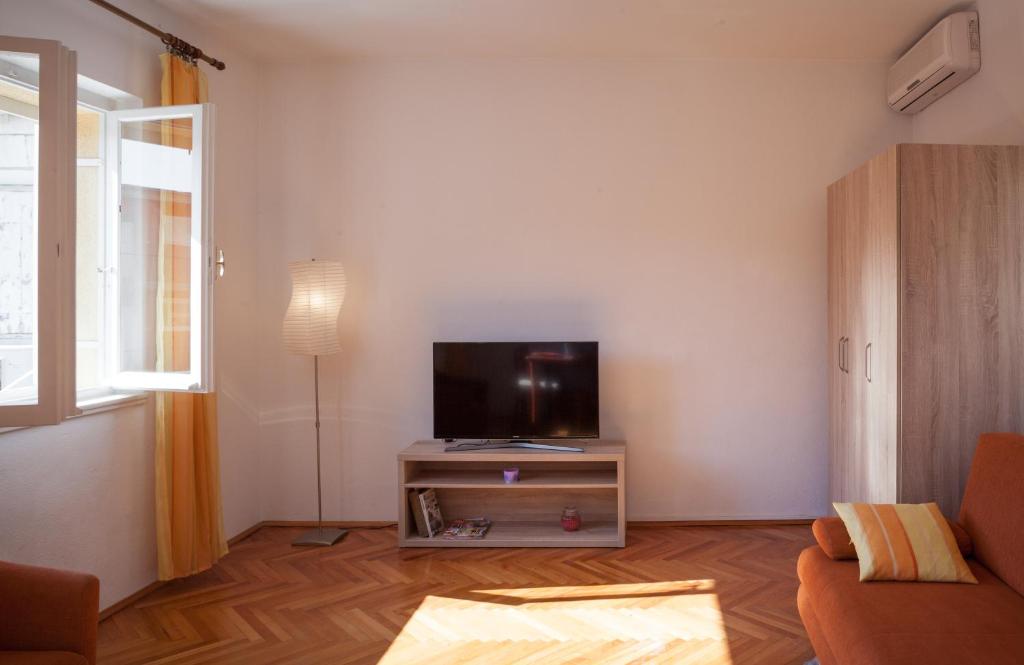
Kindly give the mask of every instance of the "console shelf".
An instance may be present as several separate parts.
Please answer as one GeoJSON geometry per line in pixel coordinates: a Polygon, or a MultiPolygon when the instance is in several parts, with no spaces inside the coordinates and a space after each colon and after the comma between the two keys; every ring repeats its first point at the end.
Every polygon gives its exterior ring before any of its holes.
{"type": "Polygon", "coordinates": [[[403,485],[407,488],[488,488],[513,490],[527,488],[559,489],[564,488],[617,488],[617,476],[614,469],[575,470],[543,472],[528,472],[521,469],[520,482],[508,484],[504,483],[500,470],[443,469],[441,470],[429,470],[418,473],[403,485]]]}
{"type": "Polygon", "coordinates": [[[585,524],[580,530],[573,532],[565,532],[559,524],[548,524],[532,522],[494,522],[485,538],[480,540],[449,540],[425,538],[414,535],[409,536],[401,546],[406,547],[621,547],[618,541],[617,526],[615,522],[600,522],[593,524],[585,524]]]}
{"type": "Polygon", "coordinates": [[[399,545],[403,547],[622,547],[625,543],[625,445],[621,442],[596,440],[582,443],[583,453],[517,449],[445,452],[439,441],[418,441],[398,454],[399,517],[399,545]],[[445,519],[486,516],[493,521],[486,538],[477,540],[451,540],[418,536],[411,514],[408,497],[410,490],[435,488],[445,519]],[[568,505],[577,506],[583,521],[582,529],[574,532],[565,532],[560,525],[561,510],[568,505]],[[520,482],[504,484],[502,470],[510,465],[520,468],[520,482]]]}

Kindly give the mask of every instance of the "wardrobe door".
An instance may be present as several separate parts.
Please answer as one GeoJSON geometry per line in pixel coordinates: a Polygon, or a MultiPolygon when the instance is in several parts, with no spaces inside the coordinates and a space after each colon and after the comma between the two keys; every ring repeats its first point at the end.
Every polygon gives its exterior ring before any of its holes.
{"type": "Polygon", "coordinates": [[[830,341],[834,356],[830,363],[830,476],[832,501],[864,501],[867,494],[867,479],[863,433],[864,403],[862,397],[863,387],[858,379],[861,363],[857,351],[864,335],[860,324],[862,306],[860,301],[861,281],[862,227],[866,222],[868,194],[868,171],[864,165],[829,187],[829,299],[830,341]]]}
{"type": "Polygon", "coordinates": [[[846,238],[848,221],[846,213],[849,206],[849,187],[844,179],[828,187],[828,331],[831,354],[829,362],[829,437],[830,471],[830,501],[845,502],[849,495],[847,474],[849,470],[847,391],[846,367],[849,329],[846,306],[847,275],[846,238]]]}
{"type": "Polygon", "coordinates": [[[844,238],[844,252],[846,259],[845,288],[847,345],[844,380],[846,402],[845,435],[847,442],[847,501],[868,502],[871,496],[870,441],[867,437],[866,420],[868,416],[867,389],[864,377],[864,348],[866,335],[864,294],[864,268],[866,245],[864,239],[869,213],[870,164],[864,164],[845,178],[849,191],[844,238]]]}
{"type": "Polygon", "coordinates": [[[956,516],[979,435],[989,431],[1024,431],[1024,171],[1024,148],[1011,146],[906,145],[901,147],[901,276],[900,393],[901,427],[901,502],[937,501],[946,516],[956,516]]]}
{"type": "Polygon", "coordinates": [[[878,503],[891,503],[897,500],[898,457],[897,453],[898,341],[898,226],[899,222],[898,185],[898,147],[894,146],[867,163],[865,192],[866,207],[860,232],[860,275],[858,335],[857,353],[861,362],[861,369],[853,378],[860,387],[857,391],[862,415],[860,438],[863,446],[862,461],[864,466],[866,491],[862,500],[878,503]]]}

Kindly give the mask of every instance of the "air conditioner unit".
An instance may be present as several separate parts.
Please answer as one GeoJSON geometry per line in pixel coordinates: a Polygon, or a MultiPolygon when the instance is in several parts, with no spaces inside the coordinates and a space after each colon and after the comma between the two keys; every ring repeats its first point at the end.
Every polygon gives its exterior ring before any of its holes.
{"type": "Polygon", "coordinates": [[[919,112],[979,71],[981,64],[979,21],[977,12],[966,11],[951,14],[937,24],[890,68],[888,75],[888,102],[891,108],[897,112],[910,114],[919,112]]]}

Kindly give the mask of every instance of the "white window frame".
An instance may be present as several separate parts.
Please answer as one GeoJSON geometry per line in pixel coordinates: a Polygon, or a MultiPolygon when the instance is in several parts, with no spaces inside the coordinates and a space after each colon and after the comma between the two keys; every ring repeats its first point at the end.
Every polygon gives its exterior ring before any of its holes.
{"type": "MultiPolygon", "coordinates": [[[[98,319],[100,327],[100,365],[105,373],[106,355],[111,351],[105,341],[109,327],[108,312],[112,306],[107,285],[109,278],[111,257],[109,247],[109,237],[110,233],[108,217],[105,158],[106,143],[105,139],[106,123],[102,120],[110,110],[106,105],[102,106],[97,105],[98,99],[82,100],[87,94],[79,85],[76,108],[84,107],[101,115],[99,143],[101,149],[97,158],[80,158],[76,156],[76,170],[84,165],[98,167],[98,206],[97,217],[99,228],[99,242],[103,248],[103,265],[96,268],[102,272],[102,297],[98,305],[98,319]]],[[[79,389],[76,366],[76,400],[79,408],[96,400],[113,396],[114,392],[106,382],[102,385],[79,389]]],[[[76,333],[76,355],[78,347],[78,337],[76,333]]]]}
{"type": "Polygon", "coordinates": [[[214,274],[212,212],[212,141],[213,107],[209,103],[109,111],[106,115],[106,179],[108,190],[108,214],[114,216],[107,224],[110,238],[108,248],[115,266],[119,255],[119,232],[122,206],[120,197],[121,145],[120,123],[127,121],[134,122],[191,119],[193,135],[193,161],[199,162],[200,168],[193,169],[191,186],[190,317],[190,360],[188,372],[127,371],[120,368],[120,309],[119,278],[117,274],[109,282],[109,293],[115,303],[107,332],[108,346],[108,380],[113,389],[136,391],[150,390],[192,392],[209,392],[213,390],[212,343],[212,285],[214,274]]]}
{"type": "MultiPolygon", "coordinates": [[[[38,107],[5,98],[0,98],[0,111],[35,122],[35,131],[34,136],[37,155],[39,150],[39,111],[38,107]]],[[[7,384],[4,388],[6,395],[5,404],[34,404],[33,392],[38,393],[38,385],[34,389],[27,386],[14,389],[7,384]]],[[[35,379],[38,375],[38,345],[29,345],[33,353],[31,374],[35,379]]],[[[21,81],[14,80],[4,76],[0,77],[5,83],[37,92],[36,87],[31,85],[21,85],[21,81]]],[[[38,194],[39,188],[38,167],[32,185],[34,191],[38,194]]],[[[24,376],[14,382],[18,383],[24,376]]],[[[0,363],[0,372],[3,368],[0,363]]]]}
{"type": "MultiPolygon", "coordinates": [[[[111,218],[108,205],[106,180],[107,174],[106,147],[107,114],[113,110],[142,107],[140,98],[86,77],[78,75],[77,108],[84,107],[101,114],[100,130],[99,187],[100,192],[98,217],[99,233],[102,239],[103,255],[102,265],[97,267],[103,272],[102,297],[100,305],[101,344],[100,367],[102,375],[101,385],[78,389],[76,376],[76,388],[77,408],[83,413],[101,412],[120,405],[135,404],[146,401],[147,397],[144,392],[117,390],[109,384],[107,357],[116,351],[109,343],[108,332],[115,322],[111,312],[118,304],[113,301],[109,286],[114,277],[115,258],[110,240],[113,231],[109,228],[111,218]]],[[[76,157],[76,167],[89,160],[80,159],[76,157]]],[[[76,333],[76,350],[78,341],[76,333]]]]}
{"type": "Polygon", "coordinates": [[[18,37],[0,36],[0,51],[36,55],[39,63],[38,82],[39,100],[38,149],[36,301],[36,376],[37,396],[34,404],[0,404],[0,427],[51,425],[77,413],[75,393],[75,243],[75,157],[77,89],[76,80],[76,54],[57,41],[18,37]]]}

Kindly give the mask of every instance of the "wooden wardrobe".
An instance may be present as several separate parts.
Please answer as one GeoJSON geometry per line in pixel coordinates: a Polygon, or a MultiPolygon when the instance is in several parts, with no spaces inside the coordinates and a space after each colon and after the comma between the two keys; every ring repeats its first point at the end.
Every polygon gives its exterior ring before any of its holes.
{"type": "Polygon", "coordinates": [[[1024,431],[1024,147],[902,144],[890,148],[828,188],[828,207],[830,383],[829,416],[831,500],[887,503],[937,502],[946,515],[956,515],[979,435],[988,431],[1024,431]]]}

